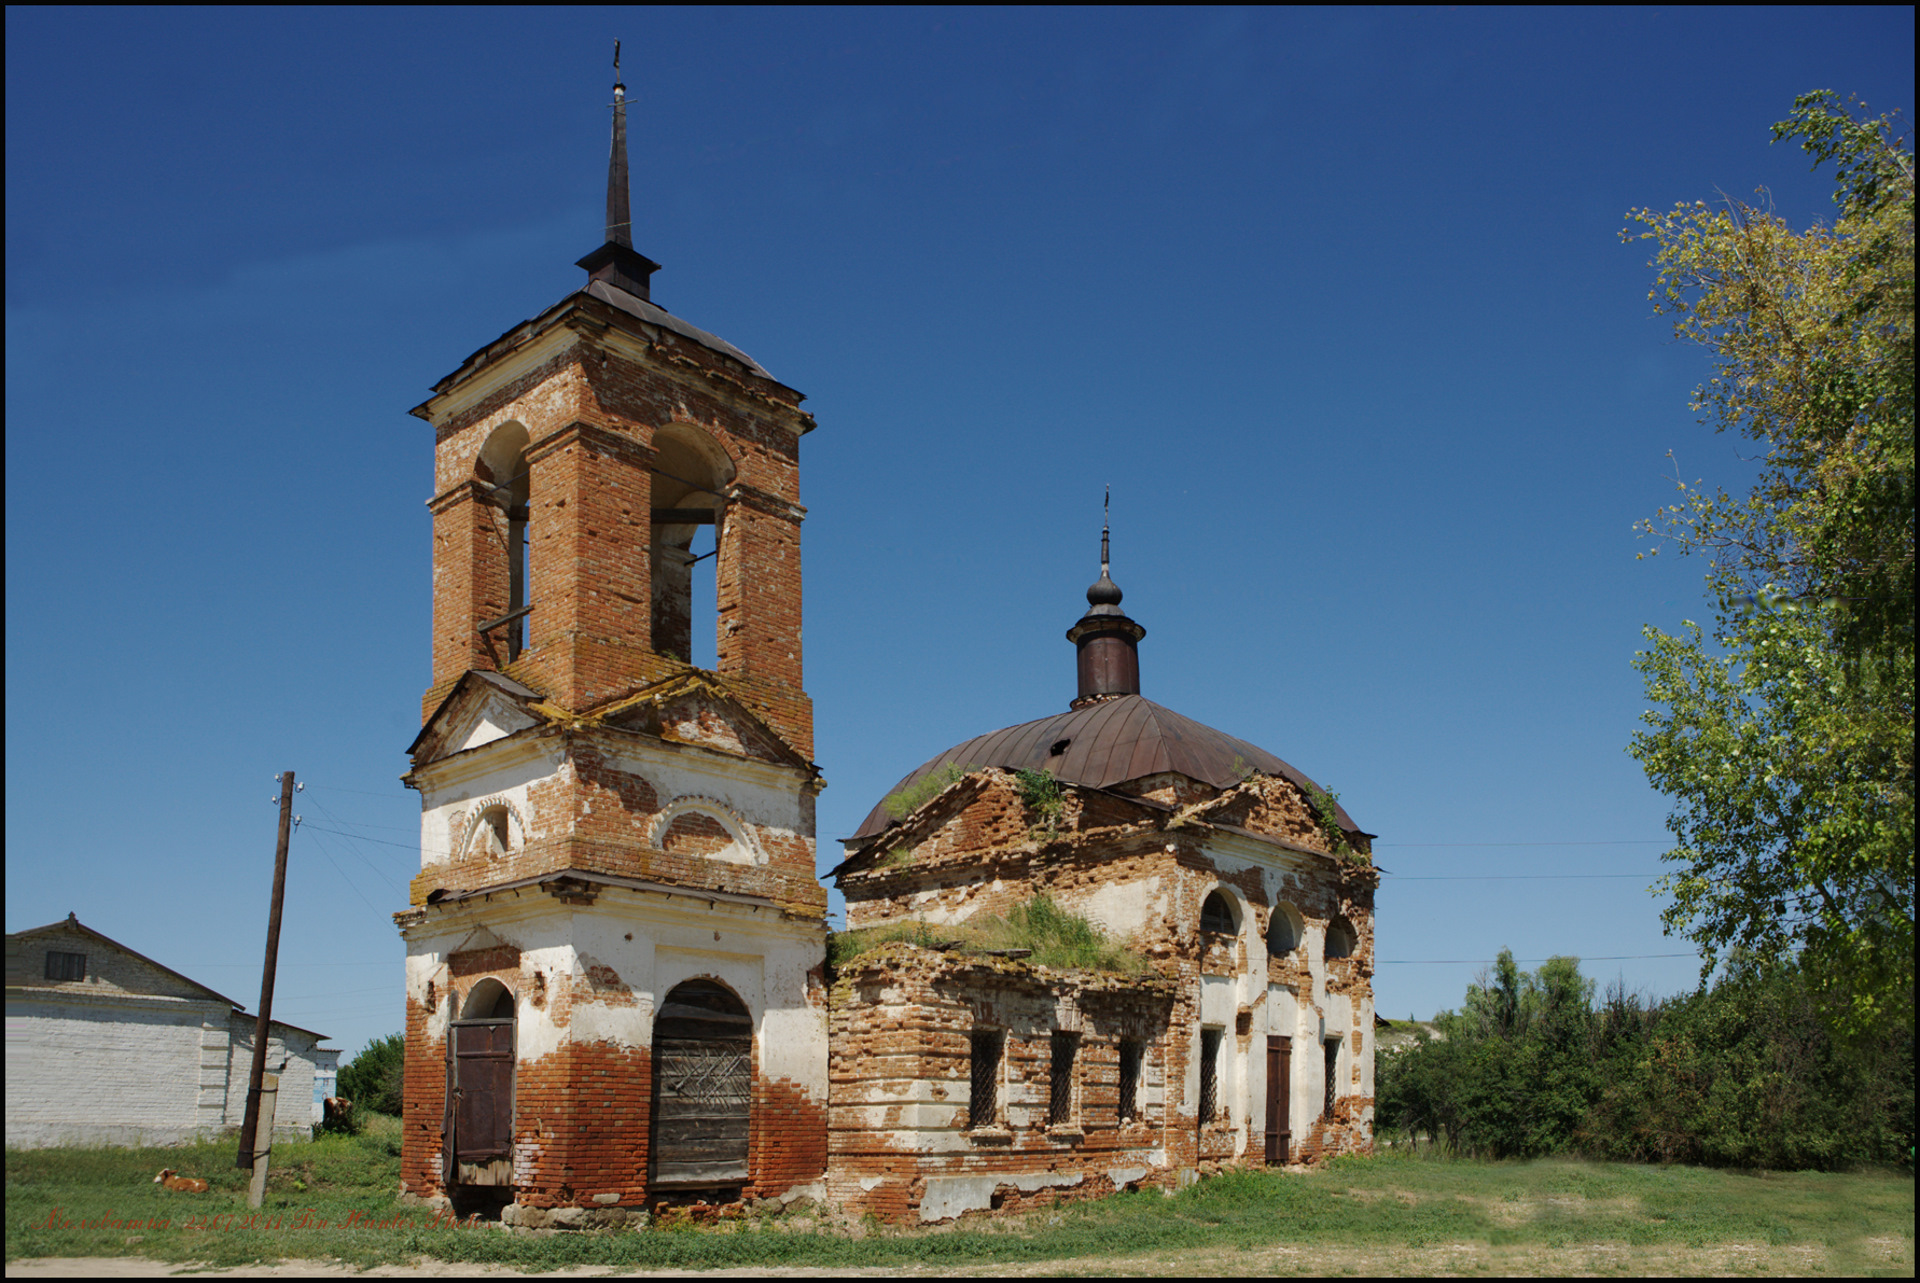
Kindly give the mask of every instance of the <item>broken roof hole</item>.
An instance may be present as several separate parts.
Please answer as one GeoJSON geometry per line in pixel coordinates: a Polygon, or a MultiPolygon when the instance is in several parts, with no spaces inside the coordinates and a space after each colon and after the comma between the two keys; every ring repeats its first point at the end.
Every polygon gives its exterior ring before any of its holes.
{"type": "Polygon", "coordinates": [[[1049,756],[1056,757],[1063,755],[1071,743],[1071,739],[1062,739],[1053,743],[1049,752],[1049,756]]]}

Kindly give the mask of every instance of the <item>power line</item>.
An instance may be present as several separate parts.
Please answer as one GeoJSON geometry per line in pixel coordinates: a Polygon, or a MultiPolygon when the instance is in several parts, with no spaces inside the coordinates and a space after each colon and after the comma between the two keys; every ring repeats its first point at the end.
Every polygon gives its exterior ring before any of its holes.
{"type": "Polygon", "coordinates": [[[1662,877],[1664,873],[1656,871],[1649,873],[1620,873],[1552,875],[1440,875],[1403,877],[1396,875],[1388,875],[1394,881],[1457,880],[1549,880],[1662,877]]]}
{"type": "Polygon", "coordinates": [[[1588,841],[1496,842],[1418,843],[1375,843],[1376,847],[1403,849],[1469,848],[1478,847],[1526,847],[1581,846],[1656,845],[1665,845],[1670,839],[1657,839],[1588,841]]]}
{"type": "MultiPolygon", "coordinates": [[[[1650,955],[1627,955],[1593,956],[1574,954],[1554,955],[1558,957],[1571,957],[1583,962],[1681,958],[1699,958],[1698,952],[1650,955]]],[[[1499,959],[1427,959],[1423,960],[1376,960],[1375,965],[1444,965],[1463,964],[1494,965],[1499,959]]],[[[1516,958],[1512,961],[1543,963],[1551,958],[1516,958]]]]}

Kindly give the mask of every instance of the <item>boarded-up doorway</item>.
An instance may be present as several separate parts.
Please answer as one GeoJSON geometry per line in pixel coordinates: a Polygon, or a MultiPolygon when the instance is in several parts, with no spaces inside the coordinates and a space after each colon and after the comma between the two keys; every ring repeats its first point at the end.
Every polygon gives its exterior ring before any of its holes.
{"type": "Polygon", "coordinates": [[[666,1190],[738,1186],[746,1183],[750,1126],[752,1023],[744,1004],[725,987],[713,981],[690,980],[672,989],[661,1006],[654,1026],[651,1188],[666,1190]]]}
{"type": "Polygon", "coordinates": [[[488,979],[475,986],[464,1007],[466,1015],[452,1023],[449,1041],[447,1109],[447,1144],[448,1184],[510,1187],[514,1111],[515,1007],[513,994],[496,980],[488,979]]]}
{"type": "Polygon", "coordinates": [[[1280,1166],[1289,1162],[1290,1142],[1290,1038],[1270,1036],[1267,1040],[1267,1063],[1265,1105],[1265,1163],[1270,1166],[1280,1166]]]}

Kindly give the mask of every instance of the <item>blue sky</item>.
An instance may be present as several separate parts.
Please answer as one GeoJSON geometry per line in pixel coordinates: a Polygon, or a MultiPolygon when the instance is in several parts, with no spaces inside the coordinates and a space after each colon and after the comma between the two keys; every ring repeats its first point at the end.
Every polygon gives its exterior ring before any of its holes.
{"type": "Polygon", "coordinates": [[[1912,115],[1912,9],[1046,10],[9,10],[7,16],[7,929],[80,920],[252,1006],[257,995],[279,770],[304,780],[275,1013],[353,1048],[402,1024],[397,910],[417,864],[417,798],[397,785],[428,677],[430,430],[405,412],[465,355],[578,286],[574,260],[601,242],[611,40],[625,41],[637,247],[661,262],[655,301],[737,344],[808,398],[820,427],[803,441],[807,678],[817,709],[822,867],[901,773],[962,738],[1064,709],[1074,687],[1070,627],[1096,572],[1102,486],[1113,485],[1114,575],[1141,624],[1144,694],[1277,753],[1328,786],[1380,841],[1378,1005],[1394,1017],[1455,1005],[1482,959],[1580,954],[1590,975],[1664,993],[1693,983],[1690,946],[1661,934],[1654,896],[1667,807],[1624,751],[1645,703],[1630,664],[1642,626],[1702,616],[1699,564],[1643,560],[1631,525],[1670,497],[1670,470],[1739,488],[1748,465],[1686,407],[1707,362],[1650,315],[1645,247],[1618,243],[1625,211],[1766,189],[1794,224],[1831,217],[1831,182],[1767,135],[1798,92],[1825,87],[1912,115]]]}

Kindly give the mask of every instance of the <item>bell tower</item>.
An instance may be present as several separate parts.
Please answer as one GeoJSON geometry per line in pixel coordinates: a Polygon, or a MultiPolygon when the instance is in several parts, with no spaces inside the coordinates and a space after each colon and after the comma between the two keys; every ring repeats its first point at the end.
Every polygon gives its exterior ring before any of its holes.
{"type": "Polygon", "coordinates": [[[408,946],[405,1193],[440,1205],[502,1213],[520,1224],[601,1223],[678,1193],[776,1195],[819,1178],[825,1155],[824,891],[815,879],[812,711],[802,683],[799,441],[814,425],[798,394],[733,345],[664,310],[650,296],[657,263],[633,248],[624,88],[616,43],[605,241],[577,263],[588,277],[573,293],[469,355],[413,413],[434,429],[432,676],[406,782],[422,794],[422,864],[399,924],[408,946]],[[713,629],[715,668],[692,665],[695,629],[713,629]],[[709,529],[712,551],[691,551],[709,529]]]}

